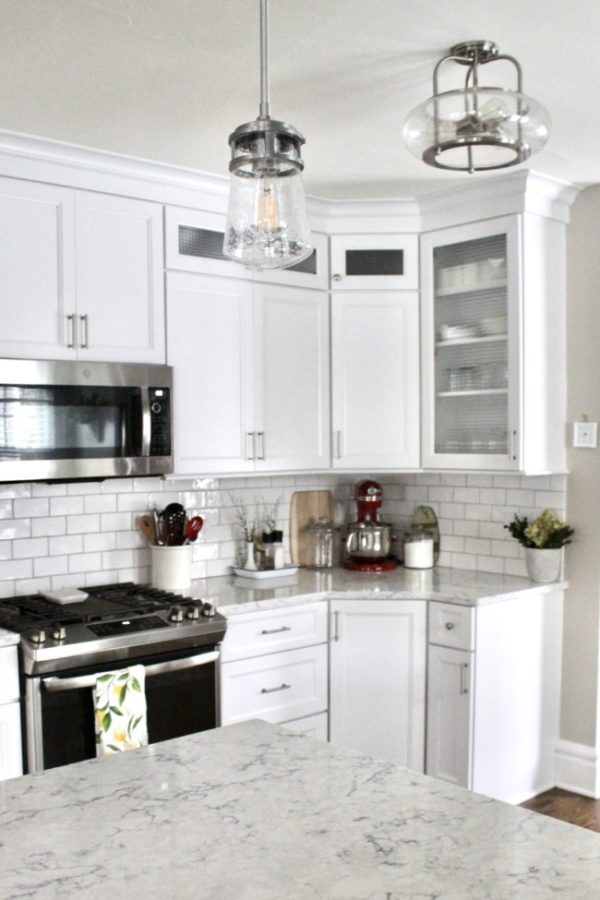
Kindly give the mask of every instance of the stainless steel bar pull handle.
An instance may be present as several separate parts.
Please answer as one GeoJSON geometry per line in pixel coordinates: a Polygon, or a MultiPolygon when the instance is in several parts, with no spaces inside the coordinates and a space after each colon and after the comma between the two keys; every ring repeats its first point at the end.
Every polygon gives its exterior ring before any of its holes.
{"type": "MultiPolygon", "coordinates": [[[[146,677],[180,671],[216,662],[220,655],[218,650],[193,656],[145,666],[146,677]]],[[[96,683],[96,674],[69,678],[53,677],[42,678],[41,683],[47,692],[59,692],[94,687],[96,683]]]]}
{"type": "Polygon", "coordinates": [[[280,627],[271,629],[263,629],[261,632],[262,635],[268,635],[291,631],[291,627],[285,625],[280,627]]]}
{"type": "Polygon", "coordinates": [[[339,430],[335,432],[336,440],[336,459],[342,459],[342,432],[339,430]]]}
{"type": "Polygon", "coordinates": [[[516,442],[517,434],[517,430],[512,428],[510,439],[510,457],[511,461],[516,461],[517,459],[516,447],[517,441],[516,442]]]}
{"type": "Polygon", "coordinates": [[[68,314],[66,317],[68,325],[67,348],[75,348],[75,343],[76,338],[75,331],[76,326],[75,323],[75,314],[68,314]]]}
{"type": "Polygon", "coordinates": [[[332,637],[333,641],[339,641],[339,611],[335,611],[333,615],[334,620],[333,635],[332,637]]]}
{"type": "Polygon", "coordinates": [[[267,694],[277,692],[284,690],[291,689],[291,685],[283,682],[280,686],[272,688],[262,688],[261,691],[262,694],[267,694]]]}
{"type": "Polygon", "coordinates": [[[265,437],[263,431],[256,432],[258,450],[257,451],[257,460],[265,460],[265,437]]]}
{"type": "Polygon", "coordinates": [[[89,335],[88,314],[84,314],[79,317],[83,327],[83,338],[80,344],[80,349],[87,349],[89,346],[89,335]]]}
{"type": "Polygon", "coordinates": [[[246,432],[246,441],[247,445],[246,447],[248,460],[255,460],[255,437],[254,432],[246,432]]]}
{"type": "Polygon", "coordinates": [[[460,670],[460,694],[463,695],[468,694],[468,673],[469,663],[462,663],[460,670]]]}

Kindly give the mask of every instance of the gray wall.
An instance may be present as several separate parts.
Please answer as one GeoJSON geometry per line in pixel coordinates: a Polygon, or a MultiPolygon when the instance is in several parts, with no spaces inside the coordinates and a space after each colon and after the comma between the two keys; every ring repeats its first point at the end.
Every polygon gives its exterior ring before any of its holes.
{"type": "MultiPolygon", "coordinates": [[[[573,449],[570,432],[568,442],[567,516],[576,531],[575,540],[566,550],[566,574],[571,586],[566,595],[564,631],[563,696],[561,726],[561,738],[591,746],[597,742],[599,641],[600,555],[600,450],[573,449]]],[[[591,187],[580,193],[571,210],[571,223],[568,229],[568,286],[567,351],[568,425],[584,415],[591,421],[600,421],[600,187],[591,187]]]]}

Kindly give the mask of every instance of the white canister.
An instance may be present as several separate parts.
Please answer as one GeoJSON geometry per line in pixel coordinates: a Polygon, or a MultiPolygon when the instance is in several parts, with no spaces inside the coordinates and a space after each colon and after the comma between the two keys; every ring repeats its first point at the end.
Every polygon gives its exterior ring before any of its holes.
{"type": "Polygon", "coordinates": [[[181,590],[189,588],[191,584],[192,545],[188,544],[179,546],[152,546],[152,585],[156,588],[163,590],[181,590]]]}
{"type": "Polygon", "coordinates": [[[415,531],[406,536],[404,544],[404,564],[405,568],[418,569],[425,569],[432,568],[434,564],[434,544],[433,537],[428,533],[424,531],[415,531]]]}

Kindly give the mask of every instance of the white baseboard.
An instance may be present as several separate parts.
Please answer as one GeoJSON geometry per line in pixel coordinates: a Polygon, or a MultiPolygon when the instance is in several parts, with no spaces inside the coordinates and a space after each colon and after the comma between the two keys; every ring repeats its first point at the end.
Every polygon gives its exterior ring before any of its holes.
{"type": "Polygon", "coordinates": [[[598,753],[594,747],[563,740],[558,740],[556,748],[556,786],[576,793],[596,799],[600,798],[600,770],[598,753]]]}

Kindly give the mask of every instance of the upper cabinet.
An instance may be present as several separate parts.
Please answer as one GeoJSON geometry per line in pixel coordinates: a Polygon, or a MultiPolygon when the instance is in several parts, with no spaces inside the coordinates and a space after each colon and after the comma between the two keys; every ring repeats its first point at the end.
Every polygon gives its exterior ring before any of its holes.
{"type": "Polygon", "coordinates": [[[175,471],[179,474],[317,469],[329,467],[329,335],[327,294],[227,278],[170,272],[167,280],[168,302],[168,362],[174,367],[175,471]]]}
{"type": "Polygon", "coordinates": [[[418,468],[420,463],[419,388],[419,299],[417,291],[342,292],[334,291],[332,297],[332,406],[333,468],[357,470],[418,468]]]}
{"type": "Polygon", "coordinates": [[[221,214],[178,207],[166,207],[166,267],[170,269],[256,280],[261,282],[299,287],[327,289],[329,278],[327,236],[313,231],[314,250],[310,257],[300,263],[283,270],[266,270],[254,273],[239,264],[228,259],[223,252],[223,245],[225,226],[225,216],[221,214]]]}
{"type": "Polygon", "coordinates": [[[418,267],[418,236],[411,234],[347,234],[332,236],[331,241],[331,259],[332,287],[336,290],[358,290],[417,289],[419,276],[418,267]]]}
{"type": "Polygon", "coordinates": [[[164,362],[164,300],[162,246],[162,210],[159,204],[13,179],[0,179],[0,225],[4,250],[0,263],[0,284],[3,326],[0,341],[0,354],[7,357],[64,358],[135,362],[164,362]]]}
{"type": "Polygon", "coordinates": [[[422,410],[423,466],[427,468],[517,470],[532,474],[564,469],[564,236],[562,223],[524,214],[442,229],[423,235],[421,246],[423,406],[422,410]]]}

